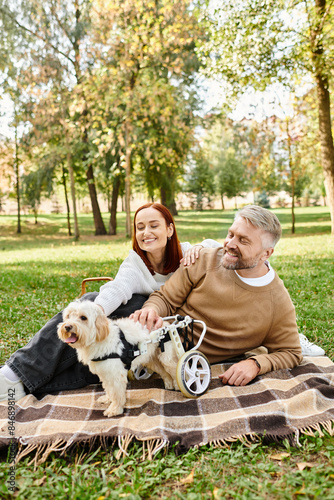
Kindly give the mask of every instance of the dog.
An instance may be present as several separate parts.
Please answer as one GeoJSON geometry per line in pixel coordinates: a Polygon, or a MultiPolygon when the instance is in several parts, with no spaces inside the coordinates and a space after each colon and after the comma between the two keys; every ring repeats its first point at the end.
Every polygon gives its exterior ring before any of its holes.
{"type": "Polygon", "coordinates": [[[106,394],[97,399],[99,404],[109,403],[108,407],[104,412],[105,416],[112,417],[123,413],[126,400],[127,374],[130,367],[133,371],[141,365],[160,375],[163,380],[166,389],[174,389],[179,390],[176,379],[176,373],[177,357],[172,342],[164,343],[164,353],[159,347],[158,343],[147,343],[147,353],[138,355],[131,360],[131,349],[138,354],[138,343],[150,341],[149,331],[139,323],[127,318],[112,320],[107,317],[99,306],[93,302],[85,300],[71,302],[63,312],[63,321],[57,325],[57,334],[61,340],[76,349],[79,361],[88,366],[91,372],[98,375],[106,394]]]}

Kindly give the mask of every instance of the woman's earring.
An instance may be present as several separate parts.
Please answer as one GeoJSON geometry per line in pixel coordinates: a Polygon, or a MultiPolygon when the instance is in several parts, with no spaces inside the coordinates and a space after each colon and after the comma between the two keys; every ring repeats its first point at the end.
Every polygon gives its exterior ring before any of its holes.
{"type": "Polygon", "coordinates": [[[169,236],[168,239],[169,242],[171,240],[171,236],[169,236]]]}

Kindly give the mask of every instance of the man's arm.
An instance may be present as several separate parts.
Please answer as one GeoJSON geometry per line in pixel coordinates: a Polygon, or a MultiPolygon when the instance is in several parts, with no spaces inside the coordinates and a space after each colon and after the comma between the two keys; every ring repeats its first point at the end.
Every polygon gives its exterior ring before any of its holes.
{"type": "Polygon", "coordinates": [[[175,272],[159,290],[151,294],[141,310],[135,312],[131,317],[133,319],[148,327],[149,329],[158,328],[162,325],[162,317],[174,315],[179,308],[183,305],[192,289],[194,288],[205,272],[205,263],[199,259],[189,268],[182,266],[175,272]]]}

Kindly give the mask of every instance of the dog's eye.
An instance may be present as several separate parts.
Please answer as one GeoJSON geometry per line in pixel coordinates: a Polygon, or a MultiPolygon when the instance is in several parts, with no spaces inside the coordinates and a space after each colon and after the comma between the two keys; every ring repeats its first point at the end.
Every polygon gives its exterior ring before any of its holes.
{"type": "Polygon", "coordinates": [[[87,319],[87,317],[83,315],[79,317],[81,318],[80,319],[84,321],[88,320],[87,319]]]}

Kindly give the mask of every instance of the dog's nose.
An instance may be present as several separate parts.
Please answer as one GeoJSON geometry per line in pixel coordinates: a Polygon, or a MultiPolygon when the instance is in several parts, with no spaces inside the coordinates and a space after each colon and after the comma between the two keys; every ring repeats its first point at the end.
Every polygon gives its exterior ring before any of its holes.
{"type": "Polygon", "coordinates": [[[69,332],[71,331],[72,327],[72,325],[66,325],[65,328],[66,331],[69,332]]]}

